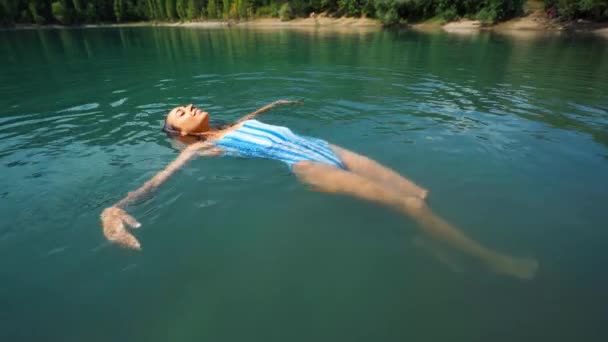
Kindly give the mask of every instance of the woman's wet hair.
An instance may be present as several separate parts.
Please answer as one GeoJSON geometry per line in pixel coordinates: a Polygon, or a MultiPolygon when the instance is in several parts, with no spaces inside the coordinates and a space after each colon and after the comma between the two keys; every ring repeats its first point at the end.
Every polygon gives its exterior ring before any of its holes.
{"type": "Polygon", "coordinates": [[[178,130],[172,125],[168,123],[166,117],[164,123],[162,130],[164,132],[171,136],[177,136],[181,135],[181,132],[178,130]]]}

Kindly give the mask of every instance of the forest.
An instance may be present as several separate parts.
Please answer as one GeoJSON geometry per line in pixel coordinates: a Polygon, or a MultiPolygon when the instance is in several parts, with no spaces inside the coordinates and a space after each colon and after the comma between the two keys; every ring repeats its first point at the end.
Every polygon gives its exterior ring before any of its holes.
{"type": "MultiPolygon", "coordinates": [[[[490,23],[508,19],[523,14],[525,0],[293,0],[289,1],[285,0],[0,0],[0,25],[9,26],[16,24],[55,24],[68,25],[146,21],[165,22],[203,20],[247,20],[262,17],[277,17],[283,20],[309,16],[311,12],[320,13],[324,12],[331,16],[368,17],[378,19],[387,25],[419,21],[435,18],[442,21],[448,21],[464,18],[476,19],[490,23]]],[[[550,15],[567,20],[581,18],[599,21],[608,20],[608,0],[545,0],[545,8],[550,15]]]]}

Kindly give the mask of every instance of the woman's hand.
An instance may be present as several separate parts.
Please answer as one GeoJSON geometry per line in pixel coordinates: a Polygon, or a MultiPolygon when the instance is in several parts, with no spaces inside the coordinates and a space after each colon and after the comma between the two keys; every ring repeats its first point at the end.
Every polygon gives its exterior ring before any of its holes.
{"type": "Polygon", "coordinates": [[[114,206],[105,209],[101,214],[101,218],[104,234],[107,239],[124,247],[136,250],[140,250],[141,246],[138,240],[130,233],[126,229],[124,223],[125,223],[134,228],[138,228],[142,225],[131,216],[124,211],[124,210],[114,206]]]}
{"type": "Polygon", "coordinates": [[[295,105],[300,105],[304,103],[300,101],[283,100],[279,100],[274,102],[273,102],[257,110],[256,111],[246,115],[239,119],[236,123],[239,123],[248,120],[252,119],[256,116],[271,109],[272,108],[278,105],[288,104],[295,105]]]}
{"type": "Polygon", "coordinates": [[[275,105],[289,104],[300,105],[304,103],[300,101],[283,100],[280,100],[276,101],[272,104],[275,105]]]}

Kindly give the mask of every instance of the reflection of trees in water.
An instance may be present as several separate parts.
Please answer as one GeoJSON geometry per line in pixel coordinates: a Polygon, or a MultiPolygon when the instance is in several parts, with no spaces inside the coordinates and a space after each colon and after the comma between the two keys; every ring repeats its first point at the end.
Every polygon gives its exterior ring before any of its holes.
{"type": "Polygon", "coordinates": [[[336,110],[347,119],[369,115],[397,114],[427,116],[441,122],[458,121],[464,114],[482,122],[492,121],[492,115],[513,115],[559,128],[579,131],[590,135],[598,142],[608,145],[606,118],[607,102],[602,96],[608,79],[607,48],[603,42],[590,36],[566,36],[550,35],[515,37],[487,33],[471,36],[440,34],[421,34],[408,31],[353,31],[348,33],[325,30],[288,30],[198,29],[146,27],[134,28],[43,30],[0,33],[4,42],[0,48],[4,64],[17,63],[27,67],[7,68],[1,72],[9,79],[19,80],[19,87],[10,87],[11,97],[0,100],[6,108],[17,99],[36,93],[35,101],[27,101],[10,113],[42,113],[46,116],[59,115],[53,112],[85,103],[100,103],[99,114],[75,118],[73,131],[84,130],[104,116],[113,117],[111,127],[128,127],[136,116],[150,127],[156,125],[163,111],[176,104],[198,97],[209,106],[225,103],[235,109],[226,108],[229,117],[241,114],[243,108],[252,109],[277,93],[277,87],[284,87],[284,96],[310,96],[318,106],[347,99],[336,110]],[[127,106],[112,108],[106,105],[121,98],[112,91],[129,88],[127,106]],[[92,99],[90,90],[83,86],[83,80],[95,88],[98,98],[92,99]],[[137,108],[149,104],[150,99],[158,99],[156,108],[137,108]],[[58,108],[46,108],[36,103],[55,103],[58,108]]]}
{"type": "Polygon", "coordinates": [[[520,37],[514,37],[488,33],[470,37],[440,34],[422,35],[412,39],[415,33],[405,32],[397,35],[405,70],[420,68],[424,70],[422,83],[435,81],[436,85],[431,99],[440,98],[464,110],[472,109],[479,114],[497,113],[504,115],[513,114],[526,119],[544,123],[557,128],[579,131],[590,135],[598,142],[608,146],[607,117],[608,104],[603,93],[607,89],[608,71],[608,50],[602,40],[589,36],[578,35],[574,36],[547,35],[520,37]],[[472,105],[458,103],[461,98],[471,101],[472,105]]]}

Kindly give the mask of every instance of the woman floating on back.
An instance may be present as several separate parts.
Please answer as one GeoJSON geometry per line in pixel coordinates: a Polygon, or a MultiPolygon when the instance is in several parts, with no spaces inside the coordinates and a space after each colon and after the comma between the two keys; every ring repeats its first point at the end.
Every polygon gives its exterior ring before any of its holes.
{"type": "Polygon", "coordinates": [[[266,124],[254,119],[257,115],[281,104],[301,104],[294,101],[281,100],[261,108],[225,128],[214,128],[209,126],[209,114],[191,104],[175,108],[167,114],[164,130],[171,135],[197,137],[197,141],[191,144],[172,162],[138,189],[129,193],[126,197],[101,213],[104,234],[108,240],[133,249],[140,249],[140,242],[125,229],[124,223],[136,228],[141,225],[124,211],[124,207],[141,196],[154,190],[195,156],[210,156],[224,154],[246,157],[273,159],[285,162],[299,179],[319,191],[347,195],[384,204],[416,220],[422,232],[443,244],[475,258],[496,272],[524,279],[532,279],[539,265],[534,259],[516,258],[493,251],[473,240],[432,212],[425,202],[428,191],[390,169],[368,158],[316,138],[302,136],[294,133],[288,128],[266,124]]]}

